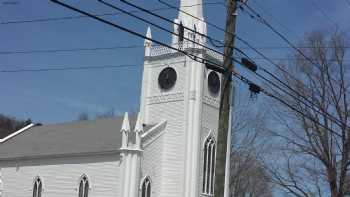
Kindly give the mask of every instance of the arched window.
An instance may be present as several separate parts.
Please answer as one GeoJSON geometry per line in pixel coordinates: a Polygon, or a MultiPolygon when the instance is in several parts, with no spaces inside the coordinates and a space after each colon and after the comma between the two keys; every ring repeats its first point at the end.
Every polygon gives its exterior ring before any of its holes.
{"type": "Polygon", "coordinates": [[[79,195],[77,196],[82,197],[88,197],[89,187],[89,183],[88,179],[86,175],[83,175],[80,180],[79,185],[79,195]]]}
{"type": "Polygon", "coordinates": [[[42,191],[42,182],[40,178],[38,177],[34,180],[33,191],[33,197],[41,197],[42,191]]]}
{"type": "Polygon", "coordinates": [[[214,140],[211,136],[207,138],[204,145],[204,150],[203,177],[203,181],[202,192],[206,194],[213,194],[214,192],[214,187],[215,167],[216,149],[216,145],[214,140]]]}
{"type": "Polygon", "coordinates": [[[141,191],[142,189],[141,193],[142,193],[141,197],[151,197],[151,182],[149,178],[150,177],[146,177],[143,182],[142,184],[141,191]]]}

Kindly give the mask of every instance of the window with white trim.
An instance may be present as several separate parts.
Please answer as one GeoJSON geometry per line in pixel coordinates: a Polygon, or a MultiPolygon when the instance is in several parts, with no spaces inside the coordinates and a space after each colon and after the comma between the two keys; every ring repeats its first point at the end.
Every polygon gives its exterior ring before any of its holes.
{"type": "Polygon", "coordinates": [[[88,197],[89,187],[89,181],[86,175],[83,175],[80,180],[79,183],[79,193],[78,197],[88,197]]]}
{"type": "Polygon", "coordinates": [[[141,197],[151,197],[151,182],[149,178],[147,177],[146,177],[143,182],[142,184],[141,193],[142,194],[141,197]]]}
{"type": "Polygon", "coordinates": [[[38,177],[37,177],[34,182],[33,187],[33,197],[41,197],[42,191],[42,182],[40,178],[38,177]]]}
{"type": "Polygon", "coordinates": [[[214,188],[215,168],[216,149],[216,145],[215,142],[212,136],[211,136],[206,139],[204,146],[203,173],[203,181],[202,192],[205,194],[210,194],[210,195],[214,194],[214,188]]]}

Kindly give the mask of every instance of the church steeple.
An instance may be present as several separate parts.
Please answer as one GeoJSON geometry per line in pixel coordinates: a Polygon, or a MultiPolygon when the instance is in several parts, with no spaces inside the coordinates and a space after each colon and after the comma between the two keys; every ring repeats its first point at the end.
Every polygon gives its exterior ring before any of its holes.
{"type": "Polygon", "coordinates": [[[180,8],[183,12],[179,12],[178,19],[182,20],[191,19],[192,17],[184,13],[184,12],[188,13],[189,14],[198,18],[203,18],[203,9],[202,0],[181,0],[180,3],[180,8]]]}
{"type": "Polygon", "coordinates": [[[207,29],[206,24],[203,19],[203,7],[202,0],[180,0],[180,10],[178,14],[178,18],[173,21],[175,22],[174,29],[175,34],[176,32],[179,36],[174,35],[172,41],[174,45],[185,43],[189,43],[189,45],[194,45],[186,39],[190,39],[199,43],[204,44],[206,41],[205,37],[199,35],[202,34],[207,35],[207,29]]]}

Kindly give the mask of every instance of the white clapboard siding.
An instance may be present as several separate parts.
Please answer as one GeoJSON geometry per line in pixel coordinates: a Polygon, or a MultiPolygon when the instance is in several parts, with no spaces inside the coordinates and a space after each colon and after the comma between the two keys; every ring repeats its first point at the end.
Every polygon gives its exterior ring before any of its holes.
{"type": "Polygon", "coordinates": [[[78,197],[78,187],[79,179],[83,174],[87,175],[90,183],[89,197],[120,197],[120,191],[119,187],[120,182],[119,157],[118,153],[113,155],[92,155],[81,157],[70,157],[39,159],[34,159],[23,161],[1,162],[0,165],[4,187],[3,190],[3,197],[28,197],[32,196],[34,178],[38,176],[42,179],[43,185],[43,190],[42,197],[78,197]]]}

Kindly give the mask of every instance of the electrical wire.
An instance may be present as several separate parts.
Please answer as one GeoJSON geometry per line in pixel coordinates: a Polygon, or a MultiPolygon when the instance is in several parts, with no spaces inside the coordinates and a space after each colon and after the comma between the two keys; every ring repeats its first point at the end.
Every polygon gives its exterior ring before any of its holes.
{"type": "Polygon", "coordinates": [[[349,7],[350,7],[350,0],[344,0],[349,7]]]}
{"type": "Polygon", "coordinates": [[[322,9],[315,1],[316,0],[310,0],[313,7],[317,9],[332,25],[335,25],[333,26],[337,29],[338,28],[338,24],[322,9]]]}
{"type": "MultiPolygon", "coordinates": [[[[215,24],[208,21],[204,21],[204,20],[186,12],[182,10],[178,7],[172,5],[162,0],[157,0],[161,3],[173,9],[183,13],[194,18],[203,22],[205,22],[210,26],[214,27],[216,29],[221,31],[225,33],[231,34],[240,41],[258,54],[264,59],[275,66],[281,71],[285,74],[286,74],[295,80],[298,81],[298,79],[296,78],[283,68],[281,66],[274,62],[265,55],[258,50],[249,43],[236,34],[229,32],[226,31],[226,30],[219,26],[215,24]]],[[[297,47],[295,46],[289,42],[290,43],[289,46],[290,48],[294,49],[297,47]]],[[[302,48],[315,48],[313,47],[299,47],[302,48]]],[[[260,17],[259,13],[258,16],[260,17]]]]}
{"type": "MultiPolygon", "coordinates": [[[[152,22],[151,21],[141,17],[135,15],[130,13],[127,11],[109,3],[103,0],[98,0],[98,1],[107,6],[117,10],[135,18],[151,25],[159,29],[171,34],[179,37],[180,35],[161,26],[152,22]]],[[[215,50],[209,48],[203,44],[198,43],[193,40],[190,39],[185,36],[184,35],[184,40],[186,40],[193,43],[194,44],[196,44],[210,50],[212,50],[218,53],[220,53],[219,51],[215,51],[215,50]]],[[[142,9],[140,7],[136,6],[134,6],[138,8],[138,9],[142,9]]],[[[131,3],[130,5],[132,5],[131,3]]]]}
{"type": "Polygon", "coordinates": [[[266,73],[285,87],[292,92],[296,94],[297,95],[295,95],[284,89],[279,86],[269,79],[258,73],[255,70],[249,69],[251,71],[260,78],[267,82],[278,89],[291,97],[296,100],[300,102],[317,113],[321,115],[326,115],[332,121],[336,124],[341,127],[343,126],[342,122],[334,116],[326,111],[321,110],[319,106],[310,100],[305,96],[301,94],[297,91],[291,87],[285,82],[266,69],[262,67],[257,65],[249,56],[242,51],[240,51],[240,53],[249,59],[255,64],[257,69],[262,71],[266,73]],[[302,100],[296,96],[298,96],[304,99],[302,100]]]}
{"type": "MultiPolygon", "coordinates": [[[[147,39],[151,41],[164,46],[182,53],[192,59],[201,63],[213,63],[213,65],[215,65],[224,69],[222,65],[216,63],[211,61],[204,58],[202,58],[192,54],[190,54],[187,52],[173,47],[161,42],[154,39],[148,38],[145,36],[141,34],[122,26],[118,25],[89,13],[61,2],[57,0],[51,0],[51,1],[60,5],[67,8],[80,13],[88,16],[96,20],[124,31],[141,38],[147,39]]],[[[302,116],[307,118],[312,121],[316,124],[324,128],[334,134],[339,136],[341,135],[329,128],[300,111],[297,111],[297,109],[293,110],[301,114],[302,116]]],[[[262,92],[271,97],[281,102],[283,100],[277,97],[273,97],[273,95],[266,94],[268,93],[268,92],[260,88],[262,92]]],[[[247,79],[237,73],[234,73],[234,77],[239,75],[241,80],[246,79],[247,81],[247,79]]],[[[294,109],[289,104],[284,101],[286,106],[290,107],[288,108],[294,109]]],[[[255,83],[249,82],[250,86],[251,85],[255,83]]]]}
{"type": "MultiPolygon", "coordinates": [[[[153,11],[149,10],[146,9],[136,5],[136,4],[131,3],[125,0],[120,0],[121,2],[126,4],[139,10],[143,12],[147,13],[151,15],[159,18],[170,23],[175,25],[180,26],[181,24],[174,22],[174,21],[167,18],[158,14],[154,13],[153,11]]],[[[223,44],[223,42],[219,40],[213,38],[207,35],[194,30],[185,26],[183,26],[184,28],[185,29],[192,32],[192,33],[197,34],[208,39],[212,44],[214,47],[218,46],[218,45],[214,43],[217,42],[221,44],[223,44]]]]}
{"type": "MultiPolygon", "coordinates": [[[[322,114],[326,114],[331,119],[336,122],[337,122],[340,127],[341,121],[336,118],[332,115],[327,112],[326,113],[322,112],[316,104],[310,100],[293,88],[288,85],[288,84],[284,82],[278,77],[273,74],[267,70],[263,68],[259,67],[262,71],[266,73],[272,77],[284,86],[288,88],[288,89],[304,99],[304,100],[309,103],[306,103],[283,89],[278,86],[263,76],[255,72],[254,72],[258,77],[263,79],[274,86],[279,88],[281,90],[289,95],[292,95],[293,97],[307,106],[313,106],[313,109],[317,108],[317,112],[322,114]]],[[[242,42],[250,48],[252,49],[260,55],[266,60],[273,64],[274,65],[279,69],[285,73],[288,73],[289,77],[291,74],[279,65],[274,62],[259,51],[252,46],[246,41],[241,38],[235,34],[233,34],[238,40],[242,42]]],[[[179,11],[201,21],[205,22],[204,20],[186,12],[181,10],[180,8],[173,6],[161,0],[158,0],[159,2],[179,11]]],[[[236,50],[244,55],[250,59],[243,51],[237,48],[234,49],[236,50]]],[[[225,32],[227,31],[222,28],[218,27],[214,24],[211,25],[215,27],[217,27],[216,28],[225,32]]],[[[235,62],[241,64],[242,63],[235,60],[234,59],[235,62]]],[[[292,78],[296,79],[294,76],[292,78]]],[[[122,0],[120,1],[124,1],[126,0],[122,0]]]]}
{"type": "Polygon", "coordinates": [[[304,113],[303,112],[277,96],[273,94],[262,88],[243,76],[236,72],[234,72],[233,75],[235,77],[244,83],[250,86],[250,88],[253,84],[256,87],[258,87],[260,92],[261,92],[265,95],[276,100],[282,104],[286,106],[293,111],[294,111],[313,122],[315,124],[327,130],[331,133],[339,137],[342,137],[342,135],[330,128],[322,124],[318,121],[304,113]]]}
{"type": "Polygon", "coordinates": [[[142,34],[139,33],[120,25],[111,22],[105,19],[99,17],[87,12],[74,7],[65,3],[61,2],[58,0],[49,0],[51,1],[62,6],[79,13],[85,15],[98,21],[106,24],[110,26],[114,27],[131,34],[141,38],[149,40],[155,43],[160,45],[165,46],[168,48],[181,53],[193,60],[198,61],[202,63],[210,63],[215,65],[216,63],[210,60],[196,56],[188,52],[166,44],[160,41],[150,38],[147,37],[142,34]]]}
{"type": "MultiPolygon", "coordinates": [[[[87,18],[87,16],[83,15],[80,15],[76,16],[68,16],[62,17],[44,18],[34,19],[26,20],[22,20],[8,21],[0,22],[0,25],[20,24],[28,23],[45,22],[55,21],[68,20],[79,19],[83,18],[87,18]]],[[[192,4],[194,5],[182,6],[183,7],[192,7],[200,5],[219,5],[223,3],[217,2],[206,2],[208,3],[192,4]]],[[[102,14],[98,14],[94,16],[116,16],[122,14],[120,13],[104,13],[102,14]]],[[[165,7],[162,7],[158,8],[152,9],[152,11],[162,11],[171,9],[172,8],[165,7]]],[[[131,11],[131,13],[136,13],[140,11],[134,10],[131,11]]]]}
{"type": "MultiPolygon", "coordinates": [[[[279,25],[284,28],[287,32],[293,33],[295,37],[299,38],[299,35],[286,25],[282,22],[281,22],[279,18],[275,17],[269,12],[265,9],[264,8],[258,0],[254,0],[254,3],[267,14],[279,25]]],[[[248,3],[247,1],[244,3],[248,3]]]]}
{"type": "MultiPolygon", "coordinates": [[[[101,47],[97,47],[77,48],[55,49],[48,49],[28,50],[13,50],[0,51],[0,55],[7,55],[26,54],[47,53],[57,53],[74,52],[95,51],[115,50],[122,49],[129,49],[144,48],[144,45],[121,45],[119,46],[101,47]]],[[[273,57],[269,57],[269,59],[274,60],[297,60],[297,58],[288,58],[282,57],[284,58],[273,57]]],[[[265,46],[267,47],[254,47],[257,49],[279,49],[282,47],[265,46]]],[[[262,60],[262,59],[266,60],[265,58],[261,57],[250,57],[250,59],[257,60],[262,60]]],[[[235,48],[238,50],[244,50],[249,49],[251,48],[244,47],[235,48]]],[[[350,61],[350,59],[345,59],[342,61],[350,61]]],[[[160,46],[158,45],[152,45],[155,46],[160,46]]]]}
{"type": "MultiPolygon", "coordinates": [[[[304,96],[292,88],[286,83],[281,80],[276,76],[267,70],[263,68],[259,69],[263,71],[285,86],[290,90],[297,94],[301,97],[308,100],[311,104],[307,103],[290,93],[274,83],[270,80],[258,73],[254,72],[259,78],[261,78],[280,90],[302,103],[306,106],[314,110],[316,109],[313,107],[317,107],[316,112],[322,115],[326,115],[330,117],[331,120],[335,122],[340,126],[342,126],[341,121],[340,121],[329,113],[325,113],[321,111],[317,105],[310,101],[304,96]]],[[[143,18],[141,18],[132,14],[129,14],[129,15],[134,17],[140,20],[150,24],[167,32],[174,35],[179,36],[179,35],[162,27],[147,20],[143,18]]],[[[119,11],[126,12],[124,13],[128,14],[127,11],[124,10],[108,3],[102,0],[97,0],[100,2],[119,11]]],[[[128,2],[125,1],[127,0],[122,0],[120,1],[125,2],[129,5],[136,8],[141,10],[145,10],[148,13],[150,12],[146,10],[145,9],[128,2]]],[[[202,44],[197,43],[193,40],[187,39],[189,41],[195,44],[197,44],[207,49],[212,50],[212,49],[209,48],[202,44]]],[[[232,60],[240,64],[242,63],[238,61],[233,58],[232,58],[232,60]]],[[[238,49],[240,53],[241,53],[248,57],[244,52],[238,49]]],[[[225,56],[225,55],[220,52],[214,50],[216,52],[225,57],[225,56]]],[[[232,57],[226,57],[226,58],[230,58],[232,57]]]]}
{"type": "MultiPolygon", "coordinates": [[[[272,31],[276,34],[284,41],[296,51],[306,60],[310,63],[317,68],[318,68],[319,65],[312,60],[311,58],[306,55],[305,54],[302,50],[297,47],[285,36],[276,29],[266,20],[255,10],[253,8],[246,4],[243,5],[248,8],[253,14],[254,12],[255,17],[252,17],[255,19],[266,26],[272,31]]],[[[330,78],[334,81],[338,81],[332,78],[330,78]]]]}
{"type": "Polygon", "coordinates": [[[11,73],[28,72],[40,72],[53,71],[57,71],[76,70],[82,70],[101,69],[111,69],[130,68],[135,68],[138,66],[136,65],[104,65],[100,66],[90,66],[68,67],[67,66],[61,67],[46,68],[28,69],[18,69],[4,70],[0,70],[0,73],[11,73]]]}
{"type": "Polygon", "coordinates": [[[26,54],[45,53],[54,53],[71,52],[90,51],[110,50],[125,49],[143,48],[145,46],[141,45],[131,45],[127,46],[121,46],[103,47],[85,48],[81,48],[63,49],[51,49],[33,50],[25,50],[7,51],[0,51],[0,55],[4,55],[21,54],[26,54]]]}

